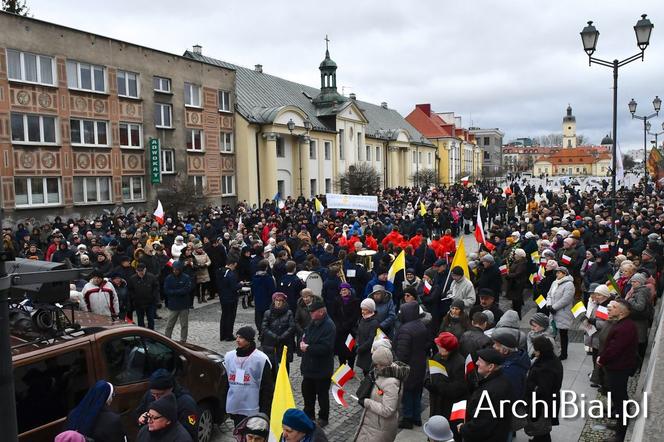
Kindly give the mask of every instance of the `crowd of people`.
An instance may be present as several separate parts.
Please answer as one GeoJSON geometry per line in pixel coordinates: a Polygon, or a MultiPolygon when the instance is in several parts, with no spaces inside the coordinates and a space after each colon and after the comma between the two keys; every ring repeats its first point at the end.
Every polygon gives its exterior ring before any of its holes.
{"type": "MultiPolygon", "coordinates": [[[[237,342],[237,348],[224,356],[229,382],[226,409],[233,420],[239,440],[262,440],[246,436],[249,427],[264,432],[283,348],[287,347],[287,370],[295,357],[300,358],[304,411],[292,410],[293,426],[283,422],[283,441],[325,440],[324,428],[328,425],[334,360],[356,369],[362,381],[357,397],[363,411],[355,439],[394,441],[399,428],[421,427],[430,440],[508,441],[522,428],[535,441],[549,441],[558,420],[538,405],[521,420],[508,413],[496,418],[479,406],[484,394],[494,401],[539,400],[556,409],[568,355],[570,331],[581,330],[594,366],[589,382],[602,393],[611,392],[616,419],[614,441],[624,439],[623,401],[627,400],[627,380],[637,372],[647,349],[648,332],[662,287],[664,206],[660,194],[652,188],[622,188],[611,202],[606,182],[590,191],[567,186],[557,192],[514,180],[507,188],[486,180],[471,186],[385,189],[379,196],[378,212],[332,209],[317,212],[312,200],[265,201],[260,207],[206,208],[197,213],[171,214],[159,225],[148,213],[62,221],[60,217],[39,226],[20,224],[3,230],[4,247],[24,259],[42,259],[90,270],[89,281],[72,285],[72,298],[80,308],[152,328],[158,311],[167,314],[165,334],[170,337],[179,321],[181,342],[188,339],[188,315],[192,306],[220,299],[220,340],[237,342]],[[462,266],[453,266],[458,236],[474,232],[479,214],[487,239],[467,256],[468,274],[462,266]],[[254,309],[255,327],[234,327],[238,305],[254,309]],[[296,275],[301,271],[317,272],[324,282],[318,294],[296,275]],[[525,305],[532,306],[534,301],[538,311],[529,319],[530,332],[521,328],[525,305]],[[422,426],[422,391],[428,390],[430,420],[422,426]],[[405,255],[405,269],[392,276],[389,270],[402,250],[405,255]],[[455,404],[467,402],[465,418],[456,419],[455,404]],[[616,220],[610,217],[612,203],[617,205],[616,220]]],[[[149,410],[142,433],[151,433],[159,416],[172,423],[174,398],[166,405],[149,410]]]]}

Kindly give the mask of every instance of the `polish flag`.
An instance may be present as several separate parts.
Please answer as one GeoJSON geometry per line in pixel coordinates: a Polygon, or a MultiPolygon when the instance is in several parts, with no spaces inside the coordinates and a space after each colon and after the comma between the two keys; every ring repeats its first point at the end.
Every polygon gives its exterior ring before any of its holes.
{"type": "Polygon", "coordinates": [[[505,265],[500,266],[499,268],[501,275],[506,275],[508,273],[508,269],[507,265],[503,264],[505,265]]]}
{"type": "Polygon", "coordinates": [[[571,262],[572,258],[565,254],[563,254],[561,258],[562,263],[566,264],[564,265],[569,265],[571,262]]]}
{"type": "Polygon", "coordinates": [[[465,377],[467,378],[468,375],[475,370],[475,364],[472,358],[471,354],[468,354],[465,361],[465,377]]]}
{"type": "Polygon", "coordinates": [[[600,245],[600,251],[603,252],[608,252],[609,250],[609,245],[607,244],[604,244],[600,245]]]}
{"type": "Polygon", "coordinates": [[[467,186],[469,182],[469,176],[465,176],[460,179],[462,185],[467,186]]]}
{"type": "Polygon", "coordinates": [[[600,319],[607,320],[608,320],[608,311],[607,307],[603,306],[599,305],[601,306],[598,306],[595,312],[595,317],[600,319]]]}
{"type": "Polygon", "coordinates": [[[621,254],[623,253],[623,248],[621,247],[618,248],[618,253],[621,254]]]}
{"type": "Polygon", "coordinates": [[[342,364],[335,372],[332,376],[332,381],[336,384],[341,387],[351,379],[353,378],[355,373],[353,371],[347,364],[342,364]]]}
{"type": "Polygon", "coordinates": [[[346,339],[345,342],[346,347],[352,352],[356,344],[356,342],[353,336],[349,333],[349,334],[346,339]]]}
{"type": "Polygon", "coordinates": [[[424,281],[424,285],[423,292],[425,294],[429,294],[431,290],[432,286],[431,285],[428,281],[424,281]]]}
{"type": "Polygon", "coordinates": [[[456,421],[463,420],[465,421],[466,414],[467,400],[463,400],[453,404],[450,416],[449,421],[456,421]]]}
{"type": "Polygon", "coordinates": [[[174,262],[175,262],[175,260],[171,258],[166,264],[168,267],[172,267],[174,262]]]}
{"type": "Polygon", "coordinates": [[[341,388],[335,384],[333,383],[330,388],[330,392],[337,403],[343,407],[347,409],[348,405],[344,398],[345,391],[341,388]]]}
{"type": "Polygon", "coordinates": [[[480,206],[478,205],[476,224],[474,235],[477,243],[483,245],[490,251],[494,250],[495,246],[491,243],[487,241],[483,229],[483,225],[480,212],[480,206]]]}
{"type": "Polygon", "coordinates": [[[157,221],[159,225],[163,225],[164,223],[164,211],[161,203],[158,199],[158,204],[156,209],[153,214],[154,217],[157,221]]]}

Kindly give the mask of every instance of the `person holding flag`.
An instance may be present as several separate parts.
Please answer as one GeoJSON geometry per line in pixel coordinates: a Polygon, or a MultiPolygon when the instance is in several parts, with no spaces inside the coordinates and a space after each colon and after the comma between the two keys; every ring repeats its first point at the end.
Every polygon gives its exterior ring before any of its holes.
{"type": "Polygon", "coordinates": [[[469,393],[467,384],[464,375],[464,359],[459,352],[459,341],[454,335],[448,332],[441,332],[434,340],[437,352],[430,361],[429,375],[425,377],[424,386],[430,393],[430,416],[439,415],[449,418],[453,404],[467,398],[469,393]],[[443,367],[440,373],[433,373],[431,361],[443,367]]]}
{"type": "Polygon", "coordinates": [[[376,304],[372,298],[363,299],[360,305],[361,314],[361,318],[358,322],[356,336],[356,365],[361,368],[365,377],[371,369],[371,351],[372,345],[376,336],[376,330],[380,327],[380,323],[376,317],[376,304]]]}
{"type": "Polygon", "coordinates": [[[597,365],[596,361],[599,354],[600,342],[600,336],[609,324],[608,319],[608,306],[613,297],[606,285],[600,284],[595,287],[591,292],[586,315],[584,319],[586,330],[589,330],[591,325],[596,331],[590,334],[587,331],[584,335],[584,345],[592,349],[593,370],[590,379],[591,386],[597,388],[606,388],[603,370],[597,365]]]}
{"type": "Polygon", "coordinates": [[[561,352],[560,357],[561,361],[567,359],[568,353],[568,332],[572,325],[574,317],[571,309],[574,302],[575,288],[572,276],[569,274],[569,270],[565,267],[560,266],[555,269],[556,275],[556,279],[552,284],[550,288],[546,299],[548,310],[560,335],[561,352]]]}
{"type": "Polygon", "coordinates": [[[398,362],[394,362],[392,353],[388,348],[378,347],[371,356],[374,365],[373,374],[375,380],[369,396],[365,398],[358,398],[358,402],[363,408],[359,426],[353,441],[391,442],[395,440],[398,431],[399,403],[399,398],[402,387],[409,375],[410,368],[405,364],[398,362]]]}
{"type": "Polygon", "coordinates": [[[368,299],[372,299],[375,303],[375,309],[376,318],[379,322],[379,327],[388,337],[392,335],[396,319],[396,309],[392,299],[392,293],[386,290],[384,286],[380,285],[374,285],[371,293],[368,299]]]}

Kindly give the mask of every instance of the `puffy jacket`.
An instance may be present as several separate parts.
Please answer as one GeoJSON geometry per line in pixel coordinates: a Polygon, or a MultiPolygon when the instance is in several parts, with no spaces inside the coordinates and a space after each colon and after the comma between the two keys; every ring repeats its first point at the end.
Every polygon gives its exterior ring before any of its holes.
{"type": "Polygon", "coordinates": [[[554,311],[551,315],[555,321],[557,329],[570,329],[574,318],[571,310],[574,300],[575,289],[572,276],[567,275],[562,278],[555,280],[552,284],[547,296],[547,306],[554,311]]]}
{"type": "Polygon", "coordinates": [[[195,274],[197,283],[206,283],[210,281],[210,275],[208,269],[212,262],[206,252],[201,253],[194,253],[193,255],[196,265],[196,270],[195,274]]]}
{"type": "Polygon", "coordinates": [[[366,371],[370,369],[372,364],[371,353],[371,349],[376,333],[377,328],[379,328],[380,324],[375,314],[368,318],[362,318],[358,321],[356,337],[356,355],[357,353],[356,365],[366,371]]]}
{"type": "Polygon", "coordinates": [[[381,330],[388,336],[392,336],[394,326],[396,319],[396,309],[391,297],[391,295],[383,293],[381,302],[376,302],[376,313],[375,315],[379,322],[381,330]]]}
{"type": "Polygon", "coordinates": [[[517,312],[513,310],[507,310],[503,315],[496,325],[494,332],[498,329],[505,331],[507,331],[515,337],[518,343],[518,348],[522,350],[527,350],[527,335],[520,328],[520,321],[517,312]]]}
{"type": "Polygon", "coordinates": [[[284,344],[288,347],[288,361],[291,362],[293,358],[293,352],[295,348],[295,340],[294,340],[296,329],[293,313],[285,306],[280,309],[276,309],[273,304],[263,317],[262,325],[260,333],[261,345],[261,349],[268,357],[273,367],[276,367],[275,362],[280,360],[284,344]]]}
{"type": "Polygon", "coordinates": [[[403,381],[408,377],[409,367],[397,362],[388,367],[375,370],[375,382],[369,398],[364,400],[364,409],[360,420],[360,424],[353,441],[387,442],[393,442],[397,436],[398,426],[399,405],[401,397],[403,381]]]}
{"type": "Polygon", "coordinates": [[[160,298],[159,295],[159,282],[156,276],[147,272],[142,278],[136,274],[130,277],[128,281],[128,292],[133,307],[137,307],[144,308],[148,306],[158,304],[160,298]]]}
{"type": "Polygon", "coordinates": [[[633,288],[631,292],[627,294],[626,299],[630,306],[631,313],[630,317],[634,322],[637,328],[639,343],[643,343],[646,342],[648,335],[648,327],[653,315],[653,307],[650,300],[650,287],[643,285],[636,288],[633,288]]]}
{"type": "Polygon", "coordinates": [[[307,350],[302,354],[301,369],[302,376],[306,378],[319,379],[324,379],[329,378],[333,375],[334,361],[334,348],[336,329],[335,325],[327,314],[323,319],[316,321],[312,321],[305,330],[302,340],[308,345],[307,350]]]}
{"type": "Polygon", "coordinates": [[[164,293],[168,309],[173,311],[188,310],[190,303],[190,295],[193,285],[191,278],[186,273],[182,273],[176,277],[173,273],[167,276],[164,283],[164,293]]]}
{"type": "Polygon", "coordinates": [[[475,290],[470,280],[464,277],[458,281],[452,281],[449,293],[450,293],[452,301],[456,300],[460,300],[464,302],[465,310],[471,308],[475,303],[476,298],[475,294],[475,290]]]}
{"type": "Polygon", "coordinates": [[[468,330],[464,332],[459,341],[459,353],[464,357],[471,353],[474,357],[477,350],[488,347],[491,347],[493,343],[491,339],[479,328],[471,325],[468,330]]]}
{"type": "Polygon", "coordinates": [[[409,365],[411,369],[404,388],[411,389],[422,387],[426,370],[427,352],[429,347],[428,334],[427,329],[419,317],[419,304],[413,302],[402,305],[400,313],[400,320],[402,324],[396,334],[394,347],[396,356],[396,359],[409,365]]]}
{"type": "Polygon", "coordinates": [[[525,389],[525,382],[528,371],[530,367],[530,359],[525,350],[518,350],[511,353],[505,357],[505,360],[501,368],[505,376],[507,377],[511,384],[512,400],[524,399],[525,389]]]}

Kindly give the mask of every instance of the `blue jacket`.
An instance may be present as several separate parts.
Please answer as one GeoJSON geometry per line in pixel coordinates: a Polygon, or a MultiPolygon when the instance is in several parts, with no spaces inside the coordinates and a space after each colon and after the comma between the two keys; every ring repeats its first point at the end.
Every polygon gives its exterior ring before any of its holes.
{"type": "Polygon", "coordinates": [[[164,282],[164,293],[168,309],[176,311],[188,309],[190,304],[190,295],[192,288],[192,282],[190,277],[184,273],[182,273],[176,277],[173,273],[167,276],[164,282]]]}
{"type": "Polygon", "coordinates": [[[306,287],[302,280],[294,274],[286,274],[281,280],[278,284],[278,290],[286,294],[288,305],[290,310],[295,313],[297,306],[297,302],[299,298],[301,290],[306,287]]]}
{"type": "Polygon", "coordinates": [[[363,297],[362,299],[367,298],[373,290],[373,285],[383,285],[387,291],[393,294],[395,289],[394,285],[391,281],[387,280],[385,282],[378,280],[378,277],[374,275],[370,281],[366,284],[363,297]]]}
{"type": "Polygon", "coordinates": [[[254,295],[255,309],[258,312],[264,312],[269,310],[272,300],[272,296],[276,289],[275,279],[269,274],[265,272],[257,272],[252,276],[251,283],[252,294],[254,295]]]}
{"type": "Polygon", "coordinates": [[[530,360],[525,350],[517,350],[505,358],[505,362],[502,366],[502,371],[509,381],[512,388],[511,389],[513,395],[512,400],[519,400],[524,398],[525,390],[525,385],[527,373],[530,367],[530,360]]]}
{"type": "Polygon", "coordinates": [[[216,279],[217,289],[219,293],[221,304],[231,304],[237,301],[238,297],[238,291],[241,287],[238,277],[236,272],[226,267],[217,270],[215,275],[216,279]]]}

